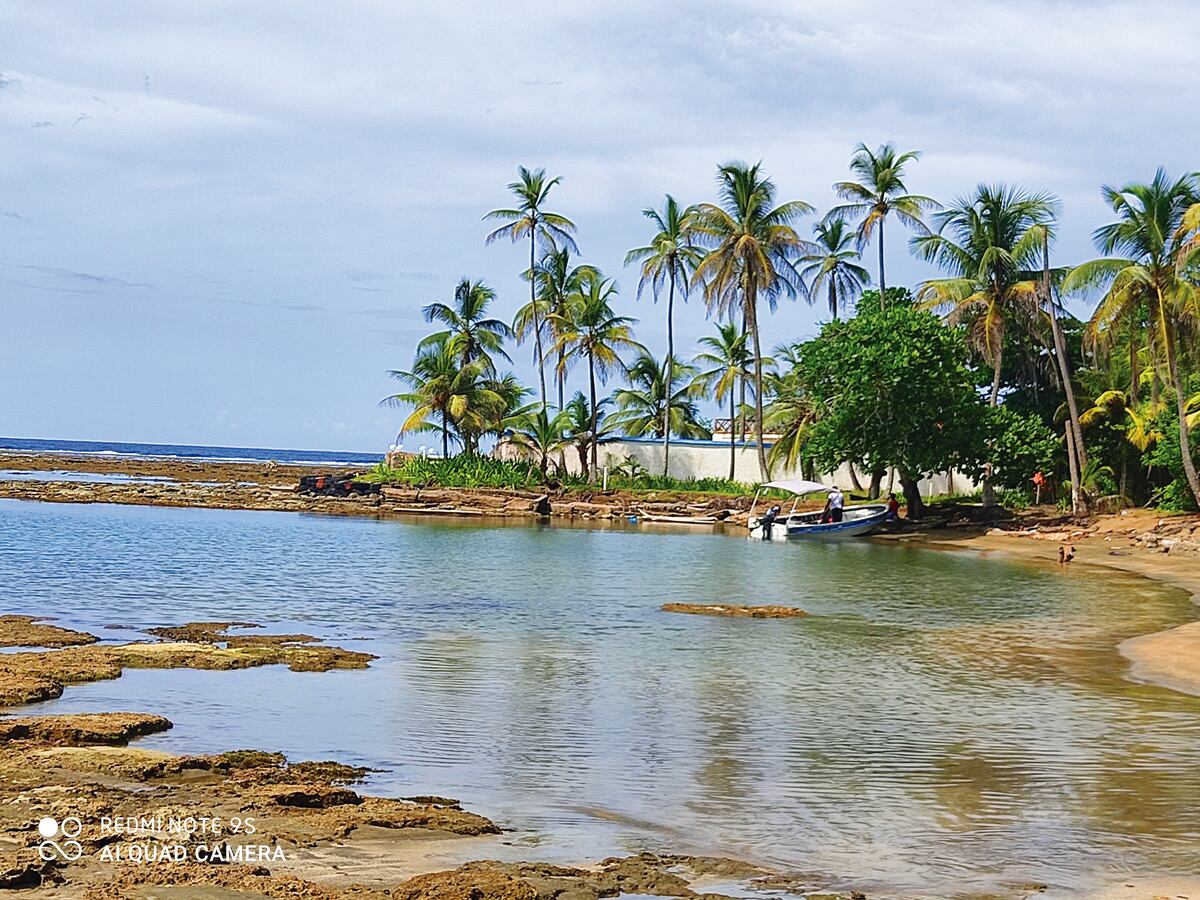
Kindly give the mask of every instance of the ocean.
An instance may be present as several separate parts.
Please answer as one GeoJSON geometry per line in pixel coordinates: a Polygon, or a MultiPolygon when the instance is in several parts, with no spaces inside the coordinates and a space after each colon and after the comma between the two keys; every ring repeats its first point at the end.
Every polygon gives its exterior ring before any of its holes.
{"type": "Polygon", "coordinates": [[[31,438],[0,437],[0,452],[9,451],[70,454],[117,455],[144,458],[177,458],[216,461],[275,461],[280,463],[337,466],[373,465],[382,460],[384,454],[343,451],[213,446],[200,445],[68,440],[51,440],[31,438]]]}

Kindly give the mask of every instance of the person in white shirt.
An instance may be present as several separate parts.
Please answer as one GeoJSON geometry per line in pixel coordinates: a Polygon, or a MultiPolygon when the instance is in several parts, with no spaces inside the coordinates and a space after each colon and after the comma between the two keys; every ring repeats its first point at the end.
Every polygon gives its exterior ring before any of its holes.
{"type": "Polygon", "coordinates": [[[823,511],[822,517],[822,521],[833,522],[841,522],[843,518],[844,499],[842,494],[836,486],[832,486],[829,491],[826,505],[823,511]]]}

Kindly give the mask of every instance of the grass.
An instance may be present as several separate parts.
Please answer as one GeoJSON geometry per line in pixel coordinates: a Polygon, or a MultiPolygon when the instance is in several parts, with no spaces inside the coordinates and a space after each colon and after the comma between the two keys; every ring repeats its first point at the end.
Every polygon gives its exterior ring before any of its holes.
{"type": "MultiPolygon", "coordinates": [[[[381,463],[364,476],[364,480],[386,484],[421,485],[454,488],[533,489],[546,485],[536,465],[525,462],[498,460],[491,457],[459,455],[448,459],[428,459],[414,456],[406,459],[398,466],[390,468],[381,463]]],[[[757,486],[719,478],[681,479],[643,473],[609,472],[608,489],[636,492],[668,492],[741,496],[753,494],[757,486]]],[[[568,490],[595,490],[599,487],[578,476],[568,476],[556,480],[568,490]]]]}

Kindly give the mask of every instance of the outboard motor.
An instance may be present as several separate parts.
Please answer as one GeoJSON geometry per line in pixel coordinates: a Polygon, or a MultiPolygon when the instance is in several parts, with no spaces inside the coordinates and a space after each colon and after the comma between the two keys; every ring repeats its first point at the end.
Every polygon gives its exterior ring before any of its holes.
{"type": "Polygon", "coordinates": [[[780,512],[780,506],[774,505],[766,511],[759,521],[759,526],[761,530],[761,535],[763,540],[771,540],[773,526],[780,512]]]}

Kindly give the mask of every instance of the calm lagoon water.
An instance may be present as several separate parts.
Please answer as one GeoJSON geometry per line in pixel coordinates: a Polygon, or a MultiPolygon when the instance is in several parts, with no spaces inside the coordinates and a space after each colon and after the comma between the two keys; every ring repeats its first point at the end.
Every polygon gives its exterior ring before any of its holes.
{"type": "MultiPolygon", "coordinates": [[[[797,870],[844,876],[853,885],[934,896],[1010,890],[1015,883],[1046,882],[1055,896],[1142,872],[1194,873],[1200,832],[1200,699],[1129,682],[1115,646],[1121,639],[1193,619],[1196,610],[1182,593],[1116,574],[1033,566],[867,542],[766,544],[718,535],[614,528],[490,527],[230,511],[0,502],[0,580],[5,611],[47,613],[88,629],[228,618],[260,622],[275,630],[303,630],[382,656],[368,671],[301,674],[274,668],[231,673],[131,671],[118,680],[77,687],[32,712],[139,709],[166,714],[177,727],[142,744],[197,753],[242,747],[278,748],[297,758],[332,758],[387,769],[373,779],[376,790],[449,795],[513,828],[511,855],[568,860],[642,848],[738,855],[797,870]],[[667,601],[767,602],[800,605],[812,614],[804,619],[763,621],[672,615],[658,610],[667,601]]],[[[129,639],[129,631],[104,630],[105,638],[129,639]]]]}

